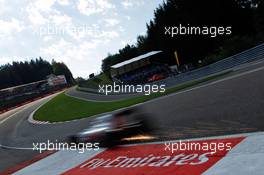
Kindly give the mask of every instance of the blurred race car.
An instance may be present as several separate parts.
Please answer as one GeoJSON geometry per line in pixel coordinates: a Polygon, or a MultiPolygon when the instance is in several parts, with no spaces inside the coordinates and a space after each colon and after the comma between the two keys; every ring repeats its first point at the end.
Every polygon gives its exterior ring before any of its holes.
{"type": "Polygon", "coordinates": [[[146,113],[142,113],[139,109],[128,109],[114,114],[110,114],[98,117],[93,120],[89,123],[88,128],[74,135],[70,136],[70,142],[79,143],[83,143],[87,142],[96,143],[94,142],[100,143],[100,146],[112,146],[118,144],[120,139],[131,135],[149,131],[153,129],[150,125],[148,121],[149,117],[146,113]]]}

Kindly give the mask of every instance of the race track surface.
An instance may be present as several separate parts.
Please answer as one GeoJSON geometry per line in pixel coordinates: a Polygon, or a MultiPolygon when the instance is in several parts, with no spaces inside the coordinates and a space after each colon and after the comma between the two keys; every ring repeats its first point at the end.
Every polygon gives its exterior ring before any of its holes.
{"type": "MultiPolygon", "coordinates": [[[[159,129],[152,134],[158,140],[177,139],[210,136],[259,131],[264,130],[264,64],[258,63],[243,67],[224,78],[201,85],[164,97],[150,101],[142,105],[146,111],[152,114],[153,120],[158,125],[159,129]]],[[[0,115],[0,145],[3,145],[0,149],[0,171],[18,164],[33,157],[39,153],[26,149],[32,147],[32,142],[47,142],[47,140],[55,141],[56,140],[60,141],[65,140],[67,136],[85,128],[90,118],[79,121],[48,125],[36,125],[28,123],[27,118],[38,106],[46,102],[49,99],[43,99],[36,102],[29,104],[14,112],[11,111],[7,114],[0,115]],[[16,147],[11,149],[2,148],[3,146],[16,147]]],[[[81,98],[90,99],[90,94],[81,93],[81,98]]],[[[102,100],[97,98],[99,96],[93,95],[94,100],[102,100]]],[[[69,91],[70,95],[75,95],[73,91],[69,91]]]]}

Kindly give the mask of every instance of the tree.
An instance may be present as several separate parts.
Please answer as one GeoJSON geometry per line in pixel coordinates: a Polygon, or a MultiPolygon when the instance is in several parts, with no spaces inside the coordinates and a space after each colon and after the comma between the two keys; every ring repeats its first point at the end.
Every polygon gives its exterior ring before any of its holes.
{"type": "Polygon", "coordinates": [[[264,39],[264,1],[257,1],[256,4],[257,8],[255,10],[255,23],[256,29],[259,35],[262,35],[263,38],[261,39],[264,39]]]}
{"type": "Polygon", "coordinates": [[[29,83],[46,79],[47,76],[51,74],[55,74],[57,75],[62,74],[66,76],[67,80],[70,84],[74,82],[72,75],[70,71],[64,63],[56,63],[54,60],[52,65],[48,62],[39,57],[40,58],[29,60],[31,61],[19,62],[14,62],[11,64],[7,64],[0,66],[0,89],[8,88],[9,87],[16,86],[29,83]]]}
{"type": "MultiPolygon", "coordinates": [[[[162,50],[166,52],[171,53],[177,50],[181,57],[181,63],[194,63],[204,58],[217,50],[230,40],[236,38],[245,37],[254,38],[256,34],[256,31],[263,34],[264,24],[264,17],[263,0],[198,0],[166,0],[154,12],[154,18],[147,25],[146,35],[142,36],[138,36],[135,46],[128,45],[115,54],[112,54],[105,58],[102,63],[102,70],[107,72],[110,68],[110,66],[132,58],[136,55],[139,55],[154,50],[162,50]],[[167,35],[164,35],[165,27],[174,26],[179,26],[180,24],[186,26],[200,26],[198,27],[208,26],[225,27],[232,26],[232,35],[219,35],[213,39],[210,35],[178,35],[173,38],[167,35]]],[[[245,39],[249,41],[252,39],[245,39]]]]}
{"type": "Polygon", "coordinates": [[[132,45],[127,45],[122,49],[120,49],[118,53],[113,55],[109,54],[102,62],[102,70],[103,72],[107,72],[109,71],[111,66],[118,63],[128,60],[134,57],[138,56],[138,51],[136,46],[132,45]]]}
{"type": "Polygon", "coordinates": [[[75,82],[75,81],[70,70],[69,69],[63,62],[57,62],[53,60],[52,63],[53,73],[56,75],[65,75],[66,79],[69,84],[74,84],[75,82]]]}

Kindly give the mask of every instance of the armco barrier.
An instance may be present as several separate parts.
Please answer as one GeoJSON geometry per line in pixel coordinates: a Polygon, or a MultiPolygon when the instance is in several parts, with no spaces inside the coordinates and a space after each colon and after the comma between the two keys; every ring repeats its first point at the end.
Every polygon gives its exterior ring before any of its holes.
{"type": "Polygon", "coordinates": [[[38,100],[46,97],[59,92],[62,91],[63,91],[67,88],[64,88],[64,89],[53,91],[49,93],[41,95],[41,96],[30,99],[29,99],[26,101],[20,103],[14,106],[10,107],[0,110],[0,114],[2,114],[9,111],[14,109],[25,105],[38,100]]]}
{"type": "MultiPolygon", "coordinates": [[[[250,62],[262,59],[264,59],[264,43],[257,46],[232,56],[211,64],[191,71],[179,74],[173,77],[170,77],[166,79],[155,82],[154,83],[157,84],[164,84],[168,87],[177,85],[178,84],[193,80],[202,78],[210,75],[219,73],[237,66],[250,62]]],[[[93,93],[98,93],[98,89],[79,87],[78,90],[85,91],[93,93]]]]}
{"type": "Polygon", "coordinates": [[[173,86],[178,84],[197,79],[224,71],[240,65],[246,63],[262,59],[264,59],[264,43],[257,46],[230,57],[224,59],[204,67],[196,69],[195,70],[179,74],[178,75],[174,77],[170,77],[164,80],[157,82],[160,84],[166,84],[167,88],[169,86],[173,86]]]}

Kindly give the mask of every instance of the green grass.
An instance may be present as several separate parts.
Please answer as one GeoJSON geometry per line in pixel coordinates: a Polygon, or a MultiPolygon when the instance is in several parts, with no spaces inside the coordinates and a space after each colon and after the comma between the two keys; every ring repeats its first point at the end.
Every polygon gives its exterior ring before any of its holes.
{"type": "Polygon", "coordinates": [[[84,82],[79,85],[81,87],[94,88],[98,88],[99,83],[100,85],[107,84],[111,84],[113,83],[111,79],[104,73],[103,73],[99,75],[94,77],[94,78],[88,80],[84,82]]]}
{"type": "Polygon", "coordinates": [[[204,82],[214,79],[219,78],[229,73],[228,71],[224,73],[220,74],[189,82],[179,85],[175,87],[167,89],[164,93],[154,93],[148,96],[141,96],[123,100],[111,102],[102,102],[86,101],[67,96],[64,93],[60,94],[48,102],[43,106],[35,113],[34,118],[35,119],[42,121],[56,122],[61,121],[66,121],[83,118],[103,113],[130,106],[139,103],[143,102],[162,96],[173,93],[186,88],[191,87],[204,82]]]}

